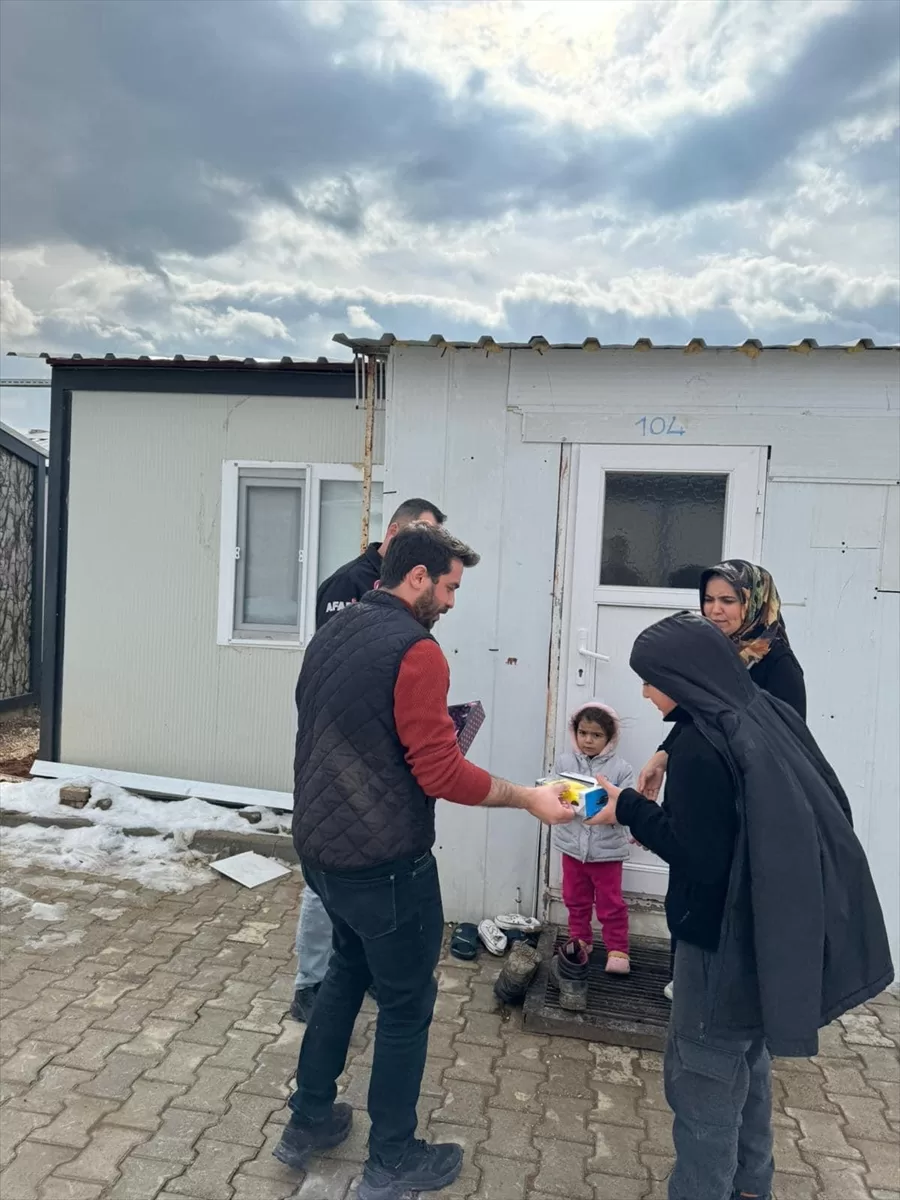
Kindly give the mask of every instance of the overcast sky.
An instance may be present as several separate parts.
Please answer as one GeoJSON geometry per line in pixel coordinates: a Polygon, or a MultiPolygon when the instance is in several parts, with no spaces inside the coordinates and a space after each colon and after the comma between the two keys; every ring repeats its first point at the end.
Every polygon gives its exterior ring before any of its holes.
{"type": "MultiPolygon", "coordinates": [[[[566,0],[499,3],[393,0],[2,0],[0,7],[0,221],[3,350],[344,357],[329,339],[335,331],[408,336],[580,339],[738,342],[751,335],[766,340],[899,341],[900,5],[896,0],[566,0]]],[[[48,396],[5,388],[0,394],[5,420],[21,426],[47,424],[48,396]]],[[[4,376],[43,373],[39,363],[3,358],[4,376]]]]}

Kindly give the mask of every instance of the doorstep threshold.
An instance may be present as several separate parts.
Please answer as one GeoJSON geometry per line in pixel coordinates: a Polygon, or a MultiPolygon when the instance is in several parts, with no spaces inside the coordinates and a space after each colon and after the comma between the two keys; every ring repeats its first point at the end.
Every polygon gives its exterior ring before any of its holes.
{"type": "Polygon", "coordinates": [[[528,1032],[572,1037],[641,1049],[663,1050],[665,1043],[671,1006],[663,991],[670,978],[670,944],[664,939],[632,935],[630,951],[632,972],[629,976],[608,975],[605,971],[606,953],[601,944],[593,949],[589,966],[587,1011],[575,1014],[560,1007],[558,989],[549,972],[549,964],[557,946],[566,940],[554,926],[543,933],[539,943],[541,966],[524,1004],[524,1026],[528,1032]]]}

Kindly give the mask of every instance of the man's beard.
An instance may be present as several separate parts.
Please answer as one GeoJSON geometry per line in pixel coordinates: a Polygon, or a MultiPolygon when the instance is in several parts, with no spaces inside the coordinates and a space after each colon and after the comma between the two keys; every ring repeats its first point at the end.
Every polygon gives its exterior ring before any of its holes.
{"type": "Polygon", "coordinates": [[[413,605],[413,612],[416,618],[423,627],[430,631],[444,613],[448,610],[437,602],[435,595],[435,587],[433,583],[428,592],[424,593],[417,598],[413,605]]]}

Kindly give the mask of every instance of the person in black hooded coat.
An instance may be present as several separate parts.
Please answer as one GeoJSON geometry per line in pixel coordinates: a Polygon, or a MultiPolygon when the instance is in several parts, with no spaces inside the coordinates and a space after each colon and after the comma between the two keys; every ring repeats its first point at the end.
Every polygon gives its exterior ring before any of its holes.
{"type": "Polygon", "coordinates": [[[804,1058],[818,1053],[818,1029],[883,990],[893,979],[887,933],[865,854],[854,832],[847,796],[802,719],[791,707],[755,686],[735,646],[703,618],[684,612],[649,627],[635,641],[630,664],[645,684],[645,694],[680,728],[670,756],[665,810],[632,789],[620,790],[604,782],[611,800],[593,822],[626,824],[636,839],[671,865],[666,917],[677,942],[674,1000],[665,1065],[667,1097],[675,1115],[676,1164],[669,1185],[670,1200],[722,1200],[735,1188],[738,1195],[767,1196],[773,1175],[770,1054],[804,1058]]]}

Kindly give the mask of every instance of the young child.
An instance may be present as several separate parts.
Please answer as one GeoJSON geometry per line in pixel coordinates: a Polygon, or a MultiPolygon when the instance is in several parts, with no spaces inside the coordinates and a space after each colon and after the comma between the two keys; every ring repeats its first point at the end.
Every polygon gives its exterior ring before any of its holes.
{"type": "MultiPolygon", "coordinates": [[[[606,972],[623,975],[630,972],[628,911],[622,892],[623,862],[629,855],[629,839],[626,830],[619,824],[587,826],[582,819],[554,828],[553,842],[562,855],[563,898],[569,915],[569,942],[554,964],[562,998],[580,1009],[586,1001],[587,963],[593,939],[591,919],[594,908],[600,921],[607,952],[606,972]]],[[[615,710],[595,700],[575,711],[570,722],[573,749],[559,755],[554,765],[554,774],[565,772],[594,777],[601,775],[623,788],[635,785],[632,766],[616,753],[621,725],[615,710]]]]}

